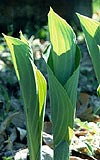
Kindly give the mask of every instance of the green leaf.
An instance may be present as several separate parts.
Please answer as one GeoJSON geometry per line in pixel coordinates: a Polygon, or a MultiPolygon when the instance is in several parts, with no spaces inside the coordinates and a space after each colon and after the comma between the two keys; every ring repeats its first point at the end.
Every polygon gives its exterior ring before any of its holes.
{"type": "Polygon", "coordinates": [[[72,74],[75,68],[75,60],[76,42],[76,38],[74,33],[72,29],[64,19],[63,19],[59,16],[51,9],[48,15],[48,22],[50,35],[50,39],[52,46],[52,55],[49,56],[53,58],[50,58],[53,62],[52,61],[54,73],[58,80],[64,85],[69,78],[72,74]],[[67,72],[66,70],[67,67],[67,72]]]}
{"type": "Polygon", "coordinates": [[[20,85],[24,102],[24,108],[26,116],[28,142],[30,154],[30,159],[35,160],[40,160],[41,154],[41,137],[43,121],[44,109],[46,94],[46,82],[44,78],[37,68],[35,66],[32,59],[32,54],[28,45],[28,44],[18,39],[7,36],[4,36],[5,38],[12,55],[12,57],[15,69],[20,85]]]}
{"type": "Polygon", "coordinates": [[[72,130],[73,124],[72,120],[71,122],[71,117],[73,117],[73,107],[69,98],[66,91],[56,78],[50,68],[48,66],[48,75],[49,87],[50,97],[51,113],[53,125],[53,130],[54,144],[55,148],[61,141],[67,140],[67,143],[71,144],[70,143],[70,139],[68,138],[71,136],[67,134],[69,134],[68,131],[70,127],[72,130]]]}
{"type": "Polygon", "coordinates": [[[79,18],[83,31],[85,35],[85,37],[89,51],[89,53],[91,57],[94,68],[99,85],[100,83],[100,51],[98,45],[100,45],[100,23],[90,18],[83,16],[79,14],[77,14],[79,18]]]}
{"type": "Polygon", "coordinates": [[[54,150],[54,160],[69,160],[69,146],[72,138],[73,132],[74,117],[76,104],[77,90],[78,81],[79,73],[79,69],[80,53],[78,48],[76,45],[76,38],[74,33],[72,29],[67,23],[65,20],[60,17],[51,9],[48,15],[49,28],[51,45],[51,49],[48,60],[48,75],[49,91],[50,99],[51,115],[53,126],[53,130],[54,150]]]}
{"type": "Polygon", "coordinates": [[[54,12],[52,8],[50,8],[50,11],[48,15],[48,22],[50,35],[50,39],[53,46],[54,52],[56,52],[57,55],[61,55],[61,54],[73,49],[74,50],[76,49],[72,47],[74,43],[73,43],[75,40],[75,35],[72,29],[64,19],[63,19],[54,12]]]}

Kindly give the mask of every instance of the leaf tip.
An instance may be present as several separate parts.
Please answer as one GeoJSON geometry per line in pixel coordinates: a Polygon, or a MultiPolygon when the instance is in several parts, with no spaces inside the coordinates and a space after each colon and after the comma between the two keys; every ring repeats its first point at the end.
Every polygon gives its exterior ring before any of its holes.
{"type": "Polygon", "coordinates": [[[53,11],[52,7],[50,5],[50,11],[53,11]]]}
{"type": "Polygon", "coordinates": [[[2,34],[3,36],[7,43],[8,37],[8,36],[3,33],[2,34]]]}
{"type": "Polygon", "coordinates": [[[6,36],[3,32],[2,34],[5,39],[6,37],[6,36]]]}
{"type": "Polygon", "coordinates": [[[51,6],[50,5],[50,10],[48,14],[49,15],[53,13],[54,13],[54,12],[51,6]]]}
{"type": "Polygon", "coordinates": [[[22,31],[20,29],[19,33],[22,34],[22,31]]]}
{"type": "Polygon", "coordinates": [[[3,36],[6,36],[4,35],[6,34],[2,33],[3,36]]]}
{"type": "Polygon", "coordinates": [[[81,15],[80,14],[76,12],[77,17],[79,18],[81,15]]]}
{"type": "Polygon", "coordinates": [[[19,33],[21,37],[22,34],[22,31],[20,29],[19,33]]]}

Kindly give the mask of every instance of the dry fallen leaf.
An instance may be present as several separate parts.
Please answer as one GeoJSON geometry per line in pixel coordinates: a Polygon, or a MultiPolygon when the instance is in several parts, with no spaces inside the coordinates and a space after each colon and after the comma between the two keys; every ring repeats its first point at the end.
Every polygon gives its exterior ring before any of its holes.
{"type": "MultiPolygon", "coordinates": [[[[82,158],[77,157],[73,156],[70,156],[70,160],[83,160],[82,158]]],[[[88,160],[89,159],[85,159],[84,160],[88,160]]]]}

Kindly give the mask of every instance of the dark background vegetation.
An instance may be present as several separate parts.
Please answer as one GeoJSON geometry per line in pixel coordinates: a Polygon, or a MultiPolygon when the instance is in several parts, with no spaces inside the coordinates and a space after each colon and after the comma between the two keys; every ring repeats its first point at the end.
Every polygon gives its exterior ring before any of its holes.
{"type": "Polygon", "coordinates": [[[76,23],[78,26],[79,24],[75,15],[75,12],[78,12],[84,15],[86,15],[90,17],[92,16],[92,0],[58,0],[16,0],[2,0],[0,2],[0,33],[2,33],[2,32],[6,34],[9,33],[13,35],[18,36],[19,31],[21,30],[25,33],[32,35],[36,29],[37,30],[40,27],[47,24],[47,16],[50,6],[61,16],[65,19],[71,24],[72,23],[76,23]]]}

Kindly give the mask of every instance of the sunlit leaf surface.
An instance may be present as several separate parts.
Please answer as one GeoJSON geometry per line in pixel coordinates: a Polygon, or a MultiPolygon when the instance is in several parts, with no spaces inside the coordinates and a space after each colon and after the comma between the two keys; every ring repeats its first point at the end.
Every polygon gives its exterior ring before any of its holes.
{"type": "Polygon", "coordinates": [[[15,69],[20,85],[24,102],[25,107],[24,108],[26,116],[28,143],[29,147],[30,155],[31,160],[40,160],[41,154],[41,137],[43,121],[44,109],[45,100],[46,96],[46,82],[43,76],[40,72],[35,66],[33,62],[32,56],[29,45],[28,44],[23,37],[23,35],[21,35],[21,40],[7,36],[4,35],[5,38],[12,55],[12,57],[15,69]]]}
{"type": "Polygon", "coordinates": [[[53,130],[54,150],[54,160],[61,160],[59,159],[65,160],[69,160],[69,146],[72,138],[73,132],[73,128],[75,109],[76,105],[77,89],[78,79],[79,73],[79,69],[80,53],[77,47],[76,46],[76,38],[74,33],[72,29],[67,23],[65,20],[60,17],[51,9],[48,15],[49,28],[51,45],[51,49],[50,54],[48,60],[48,76],[49,90],[50,98],[51,114],[53,125],[53,130]]]}

